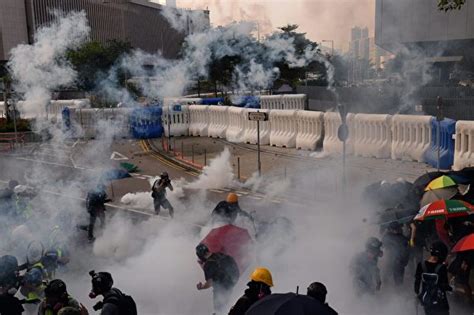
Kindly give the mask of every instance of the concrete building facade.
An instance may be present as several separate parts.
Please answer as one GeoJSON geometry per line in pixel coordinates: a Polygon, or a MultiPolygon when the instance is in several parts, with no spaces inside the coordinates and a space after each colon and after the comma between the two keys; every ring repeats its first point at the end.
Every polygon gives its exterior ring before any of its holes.
{"type": "MultiPolygon", "coordinates": [[[[172,58],[176,57],[186,34],[173,29],[161,13],[163,9],[162,5],[144,0],[0,0],[0,60],[7,60],[10,49],[21,43],[32,43],[35,32],[39,27],[46,25],[54,19],[53,11],[58,10],[63,12],[80,11],[84,10],[87,15],[91,29],[91,39],[103,42],[114,39],[129,41],[134,48],[139,48],[149,52],[161,51],[165,57],[172,58]]],[[[204,10],[204,15],[209,23],[209,12],[204,10]]],[[[186,33],[193,31],[189,27],[186,33]]]]}

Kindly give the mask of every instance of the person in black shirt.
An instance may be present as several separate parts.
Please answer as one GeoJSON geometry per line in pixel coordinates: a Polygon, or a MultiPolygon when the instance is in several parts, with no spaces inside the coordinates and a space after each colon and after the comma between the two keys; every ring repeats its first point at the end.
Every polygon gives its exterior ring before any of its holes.
{"type": "Polygon", "coordinates": [[[101,228],[104,228],[105,224],[105,209],[106,211],[105,203],[112,201],[107,197],[105,185],[99,184],[96,188],[88,192],[86,200],[86,207],[89,214],[90,215],[89,224],[87,228],[88,234],[88,238],[91,242],[95,239],[94,234],[94,228],[97,218],[99,218],[101,228]]]}
{"type": "Polygon", "coordinates": [[[211,253],[206,245],[200,243],[196,248],[196,254],[199,258],[199,262],[204,272],[205,280],[204,284],[200,282],[196,285],[198,290],[204,290],[213,287],[213,298],[214,310],[218,313],[222,313],[226,305],[234,287],[240,276],[238,267],[234,259],[230,256],[220,253],[211,253]]]}
{"type": "Polygon", "coordinates": [[[339,314],[336,311],[330,307],[326,301],[327,290],[325,285],[319,282],[312,282],[307,289],[307,296],[309,296],[315,299],[325,306],[326,311],[327,309],[328,314],[335,315],[339,314]]]}
{"type": "Polygon", "coordinates": [[[391,222],[387,230],[382,239],[382,242],[384,245],[386,256],[387,267],[387,271],[393,278],[394,284],[398,286],[403,284],[405,269],[409,261],[409,256],[408,239],[403,235],[402,226],[396,222],[391,222]]]}
{"type": "Polygon", "coordinates": [[[416,269],[414,291],[419,298],[424,308],[426,315],[449,315],[449,304],[446,295],[446,291],[453,291],[449,284],[446,265],[444,264],[448,254],[448,248],[440,240],[432,244],[430,252],[430,257],[426,260],[418,264],[416,269]]]}
{"type": "Polygon", "coordinates": [[[172,191],[173,191],[173,187],[170,180],[167,172],[163,172],[160,176],[160,179],[155,181],[152,187],[152,195],[155,213],[159,215],[162,207],[169,210],[170,217],[173,218],[174,214],[174,209],[171,204],[166,197],[166,187],[172,191]]]}

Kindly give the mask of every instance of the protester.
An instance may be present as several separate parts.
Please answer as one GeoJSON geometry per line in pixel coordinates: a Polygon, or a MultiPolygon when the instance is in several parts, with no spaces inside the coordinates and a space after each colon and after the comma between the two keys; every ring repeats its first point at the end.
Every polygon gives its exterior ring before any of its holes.
{"type": "Polygon", "coordinates": [[[235,222],[237,216],[241,216],[250,219],[253,224],[253,218],[250,214],[245,211],[241,209],[238,200],[238,195],[232,192],[227,195],[226,200],[220,201],[213,210],[211,214],[211,217],[214,222],[222,222],[231,224],[235,222]]]}
{"type": "Polygon", "coordinates": [[[67,307],[72,308],[78,311],[82,315],[88,314],[87,310],[68,294],[67,290],[66,285],[61,279],[56,279],[49,282],[44,291],[45,297],[39,306],[38,315],[56,315],[63,309],[67,307]]]}
{"type": "Polygon", "coordinates": [[[326,303],[327,290],[325,285],[319,282],[312,282],[307,289],[307,295],[315,299],[325,306],[327,313],[333,315],[339,314],[326,303]]]}
{"type": "Polygon", "coordinates": [[[112,201],[107,197],[105,185],[99,184],[96,188],[88,192],[86,200],[86,208],[89,214],[89,225],[87,226],[88,236],[89,241],[93,241],[95,239],[94,232],[95,223],[98,217],[100,222],[100,227],[103,228],[105,227],[105,212],[106,210],[105,203],[112,201]]]}
{"type": "Polygon", "coordinates": [[[378,238],[372,237],[366,241],[365,251],[356,255],[352,261],[351,266],[351,270],[353,277],[353,283],[355,291],[357,295],[374,294],[381,289],[380,270],[378,266],[378,259],[383,256],[383,252],[381,249],[382,243],[378,238]]]}
{"type": "Polygon", "coordinates": [[[0,315],[18,315],[23,313],[24,309],[22,303],[15,295],[21,283],[21,279],[18,272],[18,261],[14,256],[6,255],[1,257],[0,258],[0,315]]]}
{"type": "Polygon", "coordinates": [[[420,302],[424,309],[426,315],[449,315],[449,305],[446,294],[446,291],[452,291],[452,289],[449,285],[447,271],[445,263],[448,253],[448,249],[444,243],[438,240],[437,242],[433,243],[430,249],[430,257],[426,260],[419,263],[416,270],[415,279],[415,284],[414,288],[420,302]]]}
{"type": "Polygon", "coordinates": [[[247,283],[248,288],[245,291],[243,296],[239,298],[235,305],[231,308],[228,314],[231,315],[244,315],[247,310],[256,302],[261,299],[271,294],[271,287],[273,287],[273,283],[272,276],[269,270],[263,267],[259,267],[254,270],[250,276],[250,282],[247,283]]]}
{"type": "Polygon", "coordinates": [[[220,253],[211,253],[206,245],[200,243],[196,248],[196,254],[199,259],[199,263],[204,271],[205,280],[204,284],[200,282],[196,285],[198,290],[205,290],[213,287],[213,300],[214,310],[218,313],[223,313],[233,289],[240,276],[238,267],[234,259],[230,256],[220,253]]]}
{"type": "Polygon", "coordinates": [[[409,254],[408,239],[403,235],[402,226],[396,222],[391,222],[387,230],[382,239],[382,242],[384,246],[387,265],[387,272],[392,278],[395,285],[399,286],[403,284],[405,269],[409,261],[409,254]]]}
{"type": "Polygon", "coordinates": [[[474,252],[462,252],[458,253],[456,257],[449,266],[448,271],[452,277],[455,286],[463,291],[464,300],[466,305],[473,306],[472,289],[470,283],[470,276],[473,262],[474,258],[474,252]]]}
{"type": "Polygon", "coordinates": [[[118,315],[122,314],[133,315],[137,315],[137,308],[133,298],[125,294],[121,291],[113,286],[113,279],[110,273],[106,272],[101,272],[97,273],[94,271],[90,271],[89,274],[92,278],[92,290],[89,295],[93,300],[99,295],[103,296],[103,300],[99,302],[93,307],[95,311],[101,310],[101,315],[118,315]]]}
{"type": "Polygon", "coordinates": [[[169,214],[172,219],[174,216],[174,209],[171,204],[166,197],[166,190],[167,188],[173,191],[173,187],[170,180],[167,172],[163,172],[160,176],[160,180],[156,180],[152,186],[152,195],[155,213],[159,215],[162,207],[169,210],[169,214]]]}

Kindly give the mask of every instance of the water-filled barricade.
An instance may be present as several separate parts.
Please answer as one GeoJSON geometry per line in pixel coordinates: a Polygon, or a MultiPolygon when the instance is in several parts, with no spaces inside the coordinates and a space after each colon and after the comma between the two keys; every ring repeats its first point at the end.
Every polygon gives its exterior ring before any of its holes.
{"type": "Polygon", "coordinates": [[[129,108],[68,108],[62,110],[62,117],[67,119],[68,121],[64,122],[66,127],[71,130],[70,135],[74,137],[89,138],[110,137],[125,138],[130,136],[130,116],[133,110],[129,108]]]}
{"type": "Polygon", "coordinates": [[[133,110],[130,115],[130,121],[131,131],[133,138],[140,139],[156,138],[161,137],[163,133],[162,118],[162,108],[159,106],[151,106],[149,107],[142,107],[134,109],[133,110]]]}
{"type": "Polygon", "coordinates": [[[189,134],[192,136],[201,136],[206,137],[208,136],[209,118],[209,106],[205,105],[189,105],[188,110],[189,108],[189,115],[190,119],[189,126],[189,134]]]}
{"type": "Polygon", "coordinates": [[[270,139],[270,144],[273,146],[291,148],[296,148],[296,138],[298,129],[297,124],[297,110],[270,110],[270,122],[271,126],[270,139]]]}
{"type": "Polygon", "coordinates": [[[228,126],[228,117],[227,112],[229,108],[228,106],[209,106],[209,119],[208,136],[214,138],[226,138],[226,130],[228,126]]]}
{"type": "Polygon", "coordinates": [[[238,143],[243,141],[244,131],[245,124],[246,112],[244,108],[234,107],[230,107],[227,112],[228,116],[228,127],[226,130],[226,139],[231,142],[238,143]]]}
{"type": "MultiPolygon", "coordinates": [[[[250,144],[257,144],[257,121],[250,121],[248,118],[248,112],[264,112],[270,114],[270,110],[254,109],[249,108],[245,110],[244,133],[243,138],[243,142],[250,144]]],[[[260,145],[266,145],[270,144],[270,134],[271,126],[269,121],[260,121],[259,125],[260,131],[260,145]]]]}
{"type": "Polygon", "coordinates": [[[356,156],[382,158],[391,158],[391,152],[392,141],[391,136],[391,115],[371,114],[356,114],[354,118],[354,127],[355,131],[354,144],[354,153],[356,156]]]}
{"type": "Polygon", "coordinates": [[[188,136],[189,132],[189,128],[190,122],[188,105],[172,105],[163,107],[162,122],[163,127],[165,136],[168,136],[168,131],[171,136],[188,136]]]}
{"type": "Polygon", "coordinates": [[[163,99],[163,107],[175,105],[190,105],[201,104],[202,100],[202,98],[183,98],[185,97],[177,98],[168,97],[163,99]]]}
{"type": "MultiPolygon", "coordinates": [[[[343,142],[339,140],[338,135],[338,130],[341,125],[341,115],[337,112],[325,112],[324,115],[324,130],[323,151],[329,154],[338,154],[342,153],[343,149],[343,142]]],[[[346,154],[352,154],[354,149],[354,138],[355,134],[353,122],[354,118],[354,114],[350,113],[346,115],[346,124],[348,125],[349,133],[348,138],[346,142],[346,154]]]]}
{"type": "Polygon", "coordinates": [[[298,130],[296,140],[296,148],[300,149],[315,150],[321,143],[323,138],[323,134],[324,112],[301,111],[297,111],[297,120],[298,130]]]}
{"type": "Polygon", "coordinates": [[[392,144],[391,159],[407,160],[421,162],[425,162],[425,153],[429,150],[430,146],[432,131],[431,123],[432,117],[424,115],[394,115],[392,118],[392,144]]]}
{"type": "Polygon", "coordinates": [[[453,170],[460,170],[466,167],[474,166],[474,121],[457,121],[456,126],[456,135],[455,146],[454,159],[453,170]]]}
{"type": "MultiPolygon", "coordinates": [[[[450,169],[453,164],[454,160],[455,145],[455,141],[453,137],[456,131],[456,121],[451,119],[445,119],[439,122],[440,131],[439,136],[439,159],[440,165],[439,165],[441,169],[450,169]]],[[[431,142],[429,148],[426,152],[423,161],[434,167],[438,167],[438,122],[435,117],[431,117],[431,142]]]]}
{"type": "Polygon", "coordinates": [[[270,95],[260,96],[260,108],[265,109],[295,109],[304,110],[306,107],[306,94],[289,94],[287,95],[270,95]]]}

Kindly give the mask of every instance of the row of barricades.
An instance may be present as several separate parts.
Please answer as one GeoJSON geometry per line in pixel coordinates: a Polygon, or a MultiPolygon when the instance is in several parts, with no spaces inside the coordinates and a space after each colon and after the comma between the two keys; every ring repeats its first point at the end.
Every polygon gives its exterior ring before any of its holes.
{"type": "Polygon", "coordinates": [[[290,110],[306,110],[306,94],[289,94],[287,95],[272,95],[260,96],[260,109],[267,109],[274,110],[278,109],[283,110],[283,109],[290,110]]]}
{"type": "Polygon", "coordinates": [[[83,108],[67,108],[67,112],[63,109],[63,122],[65,117],[68,119],[70,128],[74,134],[75,137],[88,138],[105,137],[109,136],[125,138],[130,136],[130,118],[132,110],[131,108],[122,108],[118,109],[112,108],[99,109],[83,108]]]}

